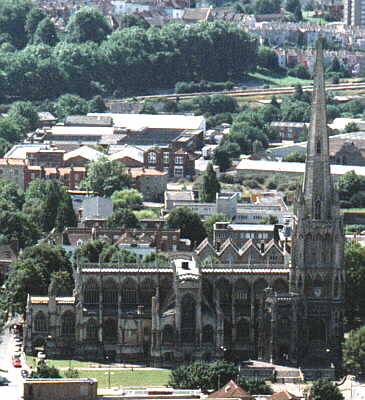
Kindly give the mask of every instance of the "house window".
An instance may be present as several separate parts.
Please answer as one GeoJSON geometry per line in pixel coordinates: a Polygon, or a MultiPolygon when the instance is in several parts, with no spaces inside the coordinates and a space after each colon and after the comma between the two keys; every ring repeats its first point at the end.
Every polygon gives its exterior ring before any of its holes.
{"type": "Polygon", "coordinates": [[[156,153],[154,152],[149,152],[148,155],[148,163],[151,164],[156,164],[156,153]]]}
{"type": "Polygon", "coordinates": [[[48,331],[47,330],[47,320],[43,312],[38,312],[35,318],[34,323],[34,327],[35,331],[42,332],[48,331]]]}
{"type": "Polygon", "coordinates": [[[163,163],[165,164],[169,164],[170,157],[169,156],[169,152],[164,152],[163,155],[163,163]]]}
{"type": "Polygon", "coordinates": [[[181,166],[175,166],[174,171],[174,176],[177,177],[182,177],[184,175],[183,172],[183,167],[181,166]]]}
{"type": "Polygon", "coordinates": [[[62,330],[62,336],[74,336],[75,334],[75,317],[74,313],[68,311],[63,314],[62,319],[61,332],[62,330]]]}
{"type": "Polygon", "coordinates": [[[184,162],[184,157],[182,156],[176,156],[175,159],[175,164],[182,165],[184,162]]]}

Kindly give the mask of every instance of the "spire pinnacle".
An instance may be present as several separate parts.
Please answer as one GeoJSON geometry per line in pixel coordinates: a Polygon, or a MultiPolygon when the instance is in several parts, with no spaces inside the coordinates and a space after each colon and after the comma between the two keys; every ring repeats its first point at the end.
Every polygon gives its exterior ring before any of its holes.
{"type": "Polygon", "coordinates": [[[330,214],[332,191],[332,187],[329,162],[329,153],[326,112],[326,100],[323,59],[323,39],[319,38],[316,43],[316,56],[314,72],[311,118],[307,144],[307,156],[305,173],[303,190],[305,204],[306,214],[313,219],[326,219],[330,214]]]}

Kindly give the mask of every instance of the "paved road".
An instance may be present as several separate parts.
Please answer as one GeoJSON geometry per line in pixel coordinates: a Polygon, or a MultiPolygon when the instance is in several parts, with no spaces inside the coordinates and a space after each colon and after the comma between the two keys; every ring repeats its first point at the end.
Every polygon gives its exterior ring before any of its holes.
{"type": "Polygon", "coordinates": [[[6,377],[10,382],[8,386],[0,386],[0,398],[3,400],[16,400],[20,399],[23,393],[23,380],[21,376],[21,368],[15,368],[12,366],[11,357],[15,350],[15,346],[13,338],[7,331],[5,328],[5,332],[1,334],[0,339],[0,370],[6,370],[7,372],[0,371],[0,375],[6,377]]]}

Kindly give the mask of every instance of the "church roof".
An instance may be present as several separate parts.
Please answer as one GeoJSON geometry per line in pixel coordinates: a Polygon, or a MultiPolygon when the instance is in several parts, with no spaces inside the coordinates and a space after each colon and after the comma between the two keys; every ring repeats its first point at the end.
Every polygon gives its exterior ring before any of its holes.
{"type": "Polygon", "coordinates": [[[236,398],[240,399],[249,400],[253,399],[253,397],[239,386],[232,380],[230,380],[226,385],[214,392],[209,395],[208,398],[220,399],[229,398],[236,398]]]}

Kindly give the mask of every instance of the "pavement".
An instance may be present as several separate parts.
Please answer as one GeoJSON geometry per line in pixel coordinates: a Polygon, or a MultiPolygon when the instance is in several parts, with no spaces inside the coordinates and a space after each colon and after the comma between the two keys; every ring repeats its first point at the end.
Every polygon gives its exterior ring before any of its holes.
{"type": "MultiPolygon", "coordinates": [[[[12,362],[11,358],[15,351],[15,345],[13,335],[10,334],[6,328],[0,335],[0,375],[6,378],[11,382],[6,386],[0,386],[0,398],[8,400],[19,400],[23,395],[23,379],[21,376],[21,372],[22,368],[16,368],[12,366],[12,362]]],[[[24,358],[22,358],[22,366],[24,361],[24,358]]]]}

